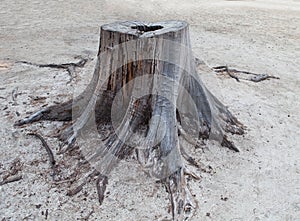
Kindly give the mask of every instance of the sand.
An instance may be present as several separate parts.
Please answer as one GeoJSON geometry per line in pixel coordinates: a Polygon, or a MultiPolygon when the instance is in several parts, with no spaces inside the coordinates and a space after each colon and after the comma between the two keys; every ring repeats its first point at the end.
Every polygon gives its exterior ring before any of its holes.
{"type": "MultiPolygon", "coordinates": [[[[14,161],[19,159],[21,180],[0,186],[0,220],[78,220],[85,217],[93,210],[88,220],[161,220],[170,218],[168,211],[168,196],[162,185],[154,185],[154,181],[145,175],[133,160],[123,161],[111,174],[103,206],[99,207],[94,181],[87,184],[81,193],[73,197],[67,197],[68,183],[54,184],[50,176],[51,171],[46,152],[39,141],[25,135],[28,130],[39,130],[56,154],[59,141],[51,137],[60,123],[38,123],[22,128],[14,128],[13,123],[31,111],[37,110],[44,105],[67,100],[84,88],[91,76],[98,47],[99,31],[100,25],[114,21],[129,20],[157,21],[161,20],[178,19],[189,21],[192,45],[195,56],[203,60],[210,66],[224,65],[258,73],[266,73],[280,77],[258,83],[247,81],[238,82],[230,77],[209,72],[201,72],[201,77],[209,89],[214,92],[247,127],[246,135],[231,137],[242,152],[236,154],[210,141],[205,150],[198,149],[193,151],[194,156],[206,166],[212,166],[212,173],[201,173],[201,181],[189,180],[189,185],[199,204],[199,208],[192,220],[246,220],[295,221],[300,220],[300,79],[299,75],[300,63],[300,1],[286,0],[250,1],[199,0],[176,1],[167,0],[157,1],[117,0],[103,1],[89,0],[57,1],[51,0],[43,2],[34,0],[20,1],[1,0],[0,9],[0,109],[1,121],[0,134],[1,144],[0,167],[0,178],[5,175],[14,161]],[[73,81],[67,84],[70,78],[67,72],[17,63],[22,60],[38,63],[61,63],[78,61],[78,55],[91,58],[85,67],[76,71],[73,81]],[[33,96],[38,96],[44,99],[34,100],[33,96]]],[[[58,162],[64,163],[62,173],[67,173],[76,161],[76,156],[55,156],[58,162]]]]}

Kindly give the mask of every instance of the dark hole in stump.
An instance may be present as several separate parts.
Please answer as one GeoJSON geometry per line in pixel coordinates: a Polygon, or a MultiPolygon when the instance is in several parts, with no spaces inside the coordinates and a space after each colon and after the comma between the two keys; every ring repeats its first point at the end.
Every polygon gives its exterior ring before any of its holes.
{"type": "Polygon", "coordinates": [[[149,26],[145,25],[138,25],[130,27],[133,29],[137,29],[138,31],[145,32],[155,31],[163,28],[163,26],[157,25],[153,25],[149,26]]]}

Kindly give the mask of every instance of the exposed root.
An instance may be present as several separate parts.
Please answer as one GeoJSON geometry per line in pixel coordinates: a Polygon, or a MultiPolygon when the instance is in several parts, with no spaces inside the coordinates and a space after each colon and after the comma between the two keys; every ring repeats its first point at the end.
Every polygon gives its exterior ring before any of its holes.
{"type": "MultiPolygon", "coordinates": [[[[201,176],[196,173],[196,172],[191,169],[189,169],[186,167],[184,167],[184,175],[185,175],[189,176],[195,180],[200,180],[201,178],[201,176]]],[[[201,170],[203,170],[204,172],[208,172],[207,171],[201,168],[201,170]]]]}
{"type": "Polygon", "coordinates": [[[61,104],[54,105],[40,110],[23,119],[19,120],[15,122],[14,126],[19,126],[45,120],[56,121],[70,121],[77,116],[76,113],[72,113],[73,107],[73,99],[70,100],[61,104]]]}
{"type": "Polygon", "coordinates": [[[19,120],[15,122],[14,126],[20,126],[31,123],[38,121],[42,118],[43,114],[46,110],[47,109],[42,109],[44,110],[40,110],[33,114],[23,119],[19,120]]]}
{"type": "Polygon", "coordinates": [[[95,170],[94,171],[85,177],[81,183],[81,184],[74,188],[69,190],[67,193],[67,196],[73,196],[79,193],[88,182],[96,176],[98,176],[100,174],[99,171],[95,170]]]}
{"type": "Polygon", "coordinates": [[[0,186],[10,183],[18,181],[22,179],[22,175],[14,175],[16,176],[12,176],[7,178],[0,182],[0,186]]]}
{"type": "Polygon", "coordinates": [[[238,82],[240,82],[239,78],[236,76],[230,71],[229,70],[227,66],[220,66],[218,67],[214,67],[215,72],[226,72],[229,76],[233,78],[238,82]]]}
{"type": "MultiPolygon", "coordinates": [[[[83,174],[92,167],[94,171],[78,181],[79,185],[69,190],[67,195],[72,196],[80,192],[87,183],[98,176],[96,183],[99,203],[103,203],[109,173],[120,160],[130,156],[136,147],[137,159],[149,174],[164,183],[169,194],[172,210],[173,220],[183,221],[192,216],[197,204],[187,186],[186,175],[199,181],[200,177],[185,165],[189,164],[204,171],[199,163],[187,153],[181,144],[181,137],[191,144],[196,148],[205,144],[203,140],[212,139],[222,142],[221,144],[235,151],[239,151],[227,137],[226,132],[234,134],[244,134],[244,127],[218,99],[208,91],[199,78],[192,56],[173,52],[171,48],[159,47],[165,45],[157,38],[153,45],[147,43],[147,48],[153,50],[154,58],[139,58],[145,51],[143,44],[137,44],[142,50],[133,48],[132,52],[125,57],[123,49],[115,51],[115,42],[119,43],[134,36],[130,35],[124,35],[118,32],[114,41],[107,41],[106,37],[111,36],[114,32],[107,32],[103,29],[105,35],[101,42],[92,80],[83,93],[77,97],[62,104],[58,104],[38,111],[30,116],[16,122],[14,126],[18,126],[43,120],[60,121],[70,121],[71,123],[58,134],[63,145],[58,152],[64,153],[73,149],[77,135],[86,133],[90,122],[95,123],[99,132],[104,125],[109,124],[108,132],[103,138],[97,149],[87,150],[84,161],[73,166],[79,168],[70,176],[76,178],[79,173],[83,174]],[[174,57],[180,64],[185,63],[188,71],[183,71],[175,64],[162,60],[160,56],[165,54],[169,58],[174,57]],[[137,78],[140,79],[132,85],[128,83],[137,78]],[[147,74],[155,76],[153,79],[143,76],[147,74]],[[128,58],[130,54],[134,54],[134,59],[128,58]],[[119,91],[123,92],[122,96],[118,97],[119,91]],[[116,104],[116,110],[111,107],[116,104]],[[137,149],[138,146],[145,149],[137,149]]],[[[75,68],[84,66],[87,61],[83,59],[77,63],[53,64],[36,64],[24,61],[22,63],[39,67],[63,69],[69,73],[71,78],[75,68]]],[[[235,75],[238,71],[222,67],[215,67],[218,72],[224,71],[239,82],[239,77],[235,75]]],[[[46,149],[53,167],[55,162],[52,152],[44,140],[39,135],[33,134],[41,140],[46,149]]],[[[183,42],[190,47],[188,38],[175,34],[172,28],[172,34],[167,36],[183,42]]]]}
{"type": "Polygon", "coordinates": [[[229,124],[227,124],[225,128],[225,132],[228,132],[232,134],[243,135],[244,133],[244,128],[240,126],[229,124]]]}
{"type": "Polygon", "coordinates": [[[47,143],[43,137],[39,134],[31,132],[31,133],[26,134],[29,135],[37,137],[42,143],[44,147],[45,148],[49,158],[49,162],[52,170],[54,172],[50,175],[53,177],[53,180],[56,174],[56,162],[54,158],[54,156],[52,152],[52,151],[47,143]]]}
{"type": "Polygon", "coordinates": [[[102,205],[104,198],[104,194],[106,189],[107,183],[108,185],[108,180],[107,176],[105,176],[101,174],[99,174],[98,178],[96,182],[96,183],[98,198],[100,205],[102,205]]]}
{"type": "Polygon", "coordinates": [[[221,141],[221,146],[227,147],[228,148],[236,152],[240,152],[240,151],[235,145],[232,141],[231,142],[225,134],[223,137],[222,143],[221,141]]]}
{"type": "Polygon", "coordinates": [[[50,68],[63,69],[67,69],[71,66],[76,67],[84,67],[84,66],[88,60],[87,58],[81,58],[80,61],[76,62],[65,63],[61,64],[39,64],[26,61],[18,61],[15,63],[22,63],[24,64],[36,66],[42,68],[50,68]]]}
{"type": "Polygon", "coordinates": [[[78,133],[73,130],[73,125],[71,125],[65,129],[60,133],[59,137],[58,137],[61,142],[62,140],[62,145],[61,145],[58,153],[61,154],[62,154],[70,150],[74,147],[76,139],[77,134],[78,133]]]}
{"type": "Polygon", "coordinates": [[[259,74],[251,72],[246,71],[242,71],[230,68],[227,67],[229,66],[216,66],[218,67],[213,67],[213,70],[218,73],[225,73],[236,80],[236,81],[240,82],[240,79],[256,82],[259,82],[264,80],[273,78],[274,79],[281,79],[278,77],[266,74],[259,74]],[[247,78],[243,77],[243,78],[237,76],[237,75],[241,75],[240,74],[249,75],[251,76],[247,78]]]}
{"type": "Polygon", "coordinates": [[[65,70],[69,74],[70,78],[68,82],[66,83],[68,84],[73,80],[75,71],[75,68],[80,68],[84,67],[88,60],[87,58],[81,58],[78,62],[74,62],[59,64],[39,64],[26,61],[18,61],[15,63],[20,63],[35,66],[41,68],[48,68],[61,69],[65,70]]]}
{"type": "Polygon", "coordinates": [[[166,187],[167,191],[169,194],[171,204],[173,220],[178,221],[186,220],[192,216],[195,210],[198,206],[196,201],[194,199],[187,186],[186,181],[184,176],[184,172],[182,168],[180,168],[180,169],[164,180],[162,182],[166,187]]]}
{"type": "MultiPolygon", "coordinates": [[[[82,119],[77,121],[81,122],[85,122],[89,119],[85,112],[89,112],[93,108],[95,103],[102,101],[98,101],[104,97],[99,95],[98,99],[93,96],[94,90],[96,89],[97,83],[99,79],[99,66],[98,68],[99,58],[97,62],[93,77],[90,82],[87,88],[77,97],[66,102],[48,107],[38,111],[27,117],[23,119],[19,120],[15,122],[14,126],[20,126],[31,123],[44,120],[57,121],[69,121],[73,120],[80,118],[82,119]]],[[[37,67],[47,67],[67,69],[70,67],[83,67],[87,61],[87,59],[83,59],[76,63],[54,64],[48,64],[44,65],[40,64],[35,64],[28,62],[20,62],[23,63],[39,66],[37,67]]],[[[104,113],[101,110],[99,114],[104,113]]]]}

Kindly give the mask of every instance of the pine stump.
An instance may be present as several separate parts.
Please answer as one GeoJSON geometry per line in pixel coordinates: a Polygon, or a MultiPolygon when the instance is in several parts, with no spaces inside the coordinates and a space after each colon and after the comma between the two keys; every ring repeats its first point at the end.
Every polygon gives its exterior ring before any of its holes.
{"type": "Polygon", "coordinates": [[[198,206],[186,185],[186,175],[192,175],[187,168],[187,164],[198,165],[185,151],[184,142],[188,142],[194,145],[198,145],[203,141],[209,139],[218,141],[223,145],[235,151],[239,151],[232,142],[227,139],[226,133],[244,134],[244,127],[219,100],[207,90],[201,81],[197,72],[195,61],[192,53],[188,27],[188,23],[181,21],[167,21],[150,24],[139,22],[121,22],[103,25],[100,34],[100,42],[94,74],[87,88],[77,97],[67,102],[45,108],[15,123],[18,126],[42,120],[59,121],[71,121],[71,125],[60,132],[59,138],[65,145],[61,151],[66,152],[73,146],[77,137],[91,127],[101,132],[105,127],[110,132],[100,139],[97,151],[88,155],[87,160],[100,174],[99,180],[104,180],[117,162],[125,157],[134,154],[139,163],[154,177],[164,183],[169,194],[174,220],[184,220],[198,206]]]}

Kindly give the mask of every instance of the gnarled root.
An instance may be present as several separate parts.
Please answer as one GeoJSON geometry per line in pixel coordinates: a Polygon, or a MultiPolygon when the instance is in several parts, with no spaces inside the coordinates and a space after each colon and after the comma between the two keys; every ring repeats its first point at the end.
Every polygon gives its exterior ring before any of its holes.
{"type": "Polygon", "coordinates": [[[175,172],[167,178],[161,181],[163,182],[169,194],[171,204],[173,220],[178,221],[186,220],[192,216],[195,210],[198,206],[197,203],[191,193],[187,186],[186,179],[184,176],[184,171],[182,167],[175,172]]]}

